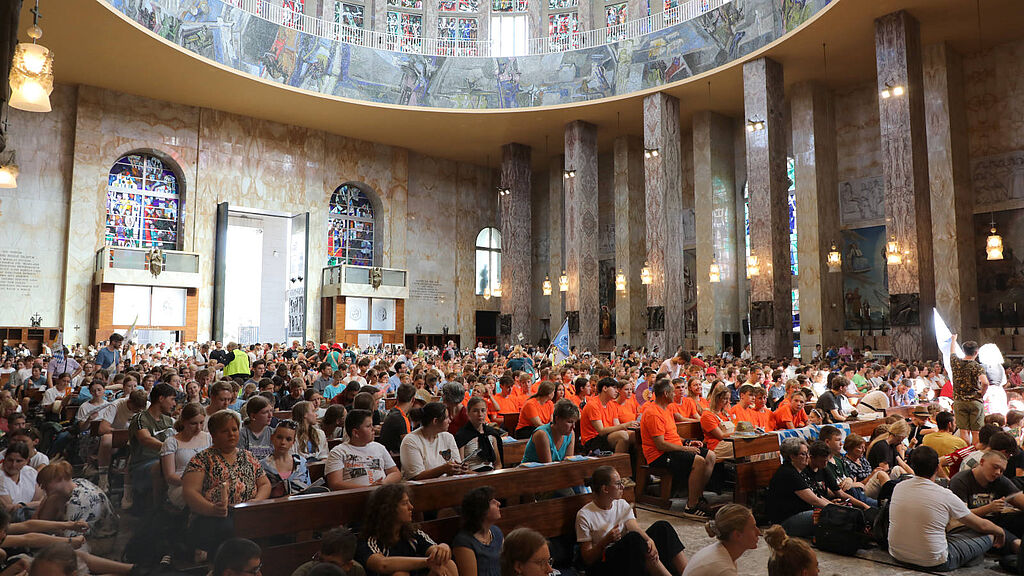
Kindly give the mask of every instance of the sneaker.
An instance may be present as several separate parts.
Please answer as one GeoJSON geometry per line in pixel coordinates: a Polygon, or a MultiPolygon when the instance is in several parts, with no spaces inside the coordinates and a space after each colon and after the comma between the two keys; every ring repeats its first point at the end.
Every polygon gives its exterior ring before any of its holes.
{"type": "Polygon", "coordinates": [[[132,494],[131,490],[125,490],[121,502],[121,506],[122,510],[127,510],[131,509],[133,505],[133,501],[132,494]]]}
{"type": "Polygon", "coordinates": [[[703,521],[707,521],[710,519],[710,515],[699,507],[695,506],[693,507],[684,508],[683,515],[688,518],[703,521]]]}

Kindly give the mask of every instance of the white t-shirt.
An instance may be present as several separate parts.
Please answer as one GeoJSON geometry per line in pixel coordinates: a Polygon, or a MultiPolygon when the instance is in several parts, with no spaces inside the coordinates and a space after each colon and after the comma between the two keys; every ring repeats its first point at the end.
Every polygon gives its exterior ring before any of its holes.
{"type": "Polygon", "coordinates": [[[94,404],[90,402],[86,402],[80,405],[76,413],[76,421],[81,422],[89,421],[91,416],[101,417],[101,411],[111,404],[104,399],[100,404],[94,404]]]}
{"type": "MultiPolygon", "coordinates": [[[[33,468],[38,471],[39,470],[50,463],[50,461],[47,455],[37,450],[35,454],[30,457],[27,466],[33,468]]],[[[6,449],[0,451],[0,461],[6,456],[6,449]]]]}
{"type": "Polygon", "coordinates": [[[635,518],[630,504],[624,499],[613,500],[611,507],[607,510],[601,509],[592,501],[578,511],[576,519],[576,532],[577,542],[598,542],[614,529],[619,528],[621,532],[625,533],[625,523],[635,518]]]}
{"type": "Polygon", "coordinates": [[[102,411],[99,417],[111,424],[112,428],[117,429],[127,429],[131,419],[135,413],[131,411],[128,405],[128,398],[126,397],[110,402],[102,411]]]}
{"type": "Polygon", "coordinates": [[[670,357],[661,363],[659,369],[659,373],[667,373],[671,379],[677,379],[685,366],[683,363],[675,364],[670,357]]]}
{"type": "Polygon", "coordinates": [[[70,396],[71,389],[66,389],[64,393],[60,391],[55,387],[50,387],[43,394],[41,402],[41,405],[45,406],[54,404],[59,399],[63,399],[66,393],[70,396]]]}
{"type": "Polygon", "coordinates": [[[738,570],[728,551],[721,542],[716,542],[703,548],[690,558],[682,576],[738,576],[738,570]]]}
{"type": "MultiPolygon", "coordinates": [[[[161,457],[172,454],[174,455],[175,473],[180,479],[188,463],[196,453],[212,446],[212,438],[208,432],[203,430],[187,442],[183,441],[176,435],[168,438],[164,441],[160,454],[161,457]]],[[[185,504],[182,493],[182,486],[168,486],[168,499],[178,508],[184,508],[185,504]]]]}
{"type": "Polygon", "coordinates": [[[453,435],[446,431],[441,432],[431,441],[427,440],[422,433],[422,427],[403,437],[400,450],[403,476],[406,480],[413,478],[423,472],[443,465],[447,461],[461,462],[460,453],[453,435]]]}
{"type": "Polygon", "coordinates": [[[353,482],[367,486],[374,482],[382,481],[386,476],[386,471],[396,466],[395,462],[384,446],[377,442],[371,442],[365,446],[357,447],[346,442],[335,446],[330,452],[325,465],[325,476],[340,470],[344,471],[341,479],[345,482],[353,482]]]}
{"type": "Polygon", "coordinates": [[[970,514],[970,509],[951,491],[942,487],[928,479],[915,476],[896,485],[890,502],[889,553],[898,560],[924,567],[930,567],[942,564],[947,560],[948,554],[946,535],[946,526],[953,520],[958,520],[970,514]],[[898,537],[903,535],[914,534],[914,537],[898,537]]]}
{"type": "Polygon", "coordinates": [[[20,472],[19,482],[15,483],[6,473],[0,472],[0,495],[8,495],[15,504],[32,502],[36,487],[37,470],[29,465],[25,465],[20,472]]]}

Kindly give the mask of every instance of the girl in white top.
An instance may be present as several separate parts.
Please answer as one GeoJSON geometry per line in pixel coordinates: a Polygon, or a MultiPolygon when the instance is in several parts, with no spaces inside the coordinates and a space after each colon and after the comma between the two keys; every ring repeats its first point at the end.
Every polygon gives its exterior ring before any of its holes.
{"type": "Polygon", "coordinates": [[[403,477],[407,480],[420,480],[467,473],[468,469],[461,462],[459,449],[453,435],[447,431],[450,423],[450,419],[445,405],[439,402],[431,402],[422,407],[421,427],[404,437],[401,444],[400,453],[403,477]]]}
{"type": "Polygon", "coordinates": [[[184,509],[185,504],[182,494],[181,477],[188,463],[195,454],[211,446],[212,442],[210,434],[203,429],[205,420],[205,408],[198,403],[189,403],[184,406],[181,414],[174,426],[177,433],[164,441],[160,457],[163,476],[168,486],[168,499],[177,508],[184,509]]]}
{"type": "Polygon", "coordinates": [[[293,452],[301,455],[308,460],[322,460],[327,458],[329,454],[328,442],[324,433],[317,424],[317,414],[313,403],[305,400],[296,404],[292,409],[292,419],[296,422],[297,426],[293,452]]]}
{"type": "Polygon", "coordinates": [[[44,495],[43,489],[36,484],[37,471],[29,465],[29,447],[24,441],[13,441],[8,448],[0,467],[0,505],[9,510],[15,521],[22,521],[30,518],[34,509],[37,508],[44,495]]]}
{"type": "Polygon", "coordinates": [[[714,519],[705,524],[705,529],[710,536],[716,537],[718,541],[700,550],[690,559],[682,576],[739,576],[736,562],[745,551],[757,548],[760,531],[750,510],[739,504],[729,504],[719,509],[714,519]]]}

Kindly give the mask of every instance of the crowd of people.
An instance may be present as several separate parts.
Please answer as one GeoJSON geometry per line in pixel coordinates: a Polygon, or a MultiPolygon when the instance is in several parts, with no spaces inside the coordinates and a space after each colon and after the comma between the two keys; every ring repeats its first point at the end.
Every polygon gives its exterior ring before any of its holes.
{"type": "Polygon", "coordinates": [[[974,360],[978,344],[964,342],[965,359],[952,358],[952,379],[938,362],[908,362],[848,349],[815,351],[814,362],[764,360],[727,350],[719,355],[679,351],[667,358],[627,347],[609,354],[577,353],[555,365],[542,349],[515,347],[378,348],[363,350],[342,343],[134,345],[117,333],[96,347],[45,349],[38,357],[4,343],[0,360],[0,429],[5,450],[0,468],[0,524],[8,525],[0,547],[35,551],[16,560],[23,569],[44,562],[68,567],[62,573],[136,573],[152,567],[209,563],[214,574],[258,574],[261,550],[250,542],[234,538],[233,505],[276,497],[375,486],[364,523],[323,534],[319,559],[295,568],[295,574],[549,574],[553,555],[545,538],[527,526],[501,533],[501,503],[483,479],[458,508],[463,528],[451,542],[435,542],[415,525],[408,481],[481,473],[521,464],[504,458],[506,444],[525,440],[522,463],[551,463],[584,455],[629,454],[635,463],[671,473],[675,497],[685,497],[684,515],[703,522],[717,542],[687,557],[677,532],[663,521],[642,530],[621,492],[630,484],[613,467],[598,467],[588,485],[594,498],[577,513],[575,546],[565,566],[596,574],[636,573],[699,576],[735,574],[738,556],[758,545],[761,524],[773,524],[762,536],[774,551],[768,574],[817,574],[815,551],[802,539],[814,535],[816,515],[829,505],[888,514],[888,551],[900,564],[947,571],[977,560],[992,549],[1008,558],[1018,553],[1024,528],[1024,454],[1019,450],[1024,418],[1019,364],[993,375],[974,360]],[[713,493],[728,489],[733,436],[802,428],[815,424],[815,439],[788,438],[779,445],[783,462],[769,481],[764,516],[740,505],[712,505],[713,493]],[[119,510],[143,519],[125,548],[125,562],[107,559],[117,547],[119,510]],[[990,385],[1005,388],[1009,411],[989,414],[984,401],[990,385]],[[844,424],[871,415],[879,420],[870,439],[846,432],[844,424]],[[917,406],[910,418],[882,415],[891,406],[917,406]],[[698,424],[702,437],[681,438],[679,422],[698,424]],[[114,435],[127,430],[127,446],[115,446],[114,435]]]}

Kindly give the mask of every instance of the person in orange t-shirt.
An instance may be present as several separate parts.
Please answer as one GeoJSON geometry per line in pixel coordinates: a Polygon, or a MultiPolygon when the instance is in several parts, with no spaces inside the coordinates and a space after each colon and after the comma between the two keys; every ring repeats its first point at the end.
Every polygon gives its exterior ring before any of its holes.
{"type": "MultiPolygon", "coordinates": [[[[666,378],[655,383],[654,388],[654,401],[646,404],[647,408],[641,421],[640,433],[643,452],[645,458],[651,466],[665,468],[671,471],[673,479],[681,483],[683,478],[687,478],[690,495],[701,494],[712,473],[716,459],[714,453],[702,447],[700,442],[684,442],[678,435],[675,419],[667,408],[672,404],[673,386],[666,378]]],[[[706,503],[702,496],[699,501],[688,500],[689,507],[684,510],[684,514],[692,518],[707,519],[706,503]]]]}
{"type": "Polygon", "coordinates": [[[753,392],[753,404],[747,414],[752,418],[751,422],[754,426],[766,431],[770,430],[770,421],[771,411],[766,408],[767,392],[764,388],[758,387],[753,392]]]}
{"type": "Polygon", "coordinates": [[[530,391],[531,385],[531,379],[530,375],[524,372],[519,372],[518,377],[515,381],[515,385],[507,392],[506,399],[512,403],[510,408],[514,406],[514,410],[509,411],[520,411],[525,403],[531,395],[530,391]]]}
{"type": "Polygon", "coordinates": [[[731,393],[725,384],[718,384],[712,391],[709,402],[711,407],[702,413],[700,423],[705,436],[705,443],[709,450],[716,450],[721,441],[731,436],[735,429],[733,417],[729,410],[729,402],[731,393]]]}
{"type": "Polygon", "coordinates": [[[806,427],[808,424],[808,418],[804,408],[806,398],[802,392],[794,392],[789,400],[784,400],[772,414],[771,421],[772,430],[779,430],[806,427]]]}
{"type": "Polygon", "coordinates": [[[592,395],[593,386],[589,379],[581,376],[576,378],[573,383],[573,387],[575,391],[575,396],[578,401],[577,406],[579,406],[586,402],[592,395]]]}
{"type": "Polygon", "coordinates": [[[618,395],[615,401],[619,406],[619,421],[623,423],[633,422],[639,419],[640,407],[634,396],[634,387],[633,383],[627,380],[619,380],[617,386],[617,391],[618,395]]]}
{"type": "Polygon", "coordinates": [[[536,428],[551,421],[554,404],[553,399],[555,387],[551,381],[540,382],[537,393],[532,396],[524,403],[520,413],[516,430],[514,436],[518,439],[529,439],[536,428]]]}
{"type": "Polygon", "coordinates": [[[575,387],[571,384],[566,384],[559,382],[556,386],[556,394],[553,400],[555,402],[561,399],[565,399],[569,401],[579,408],[580,400],[575,391],[575,387]]]}
{"type": "Polygon", "coordinates": [[[729,411],[734,422],[744,421],[753,423],[756,417],[750,414],[754,399],[754,391],[756,387],[748,384],[745,384],[740,387],[740,399],[739,403],[732,407],[729,411]]]}
{"type": "Polygon", "coordinates": [[[702,390],[702,381],[698,378],[692,378],[687,383],[688,396],[693,399],[694,403],[698,406],[697,412],[698,416],[709,407],[708,399],[703,397],[702,390]]]}
{"type": "Polygon", "coordinates": [[[616,381],[612,378],[607,377],[600,380],[597,385],[598,395],[587,402],[582,412],[581,421],[581,438],[584,443],[583,454],[588,454],[595,450],[607,451],[612,450],[617,453],[625,453],[629,451],[631,442],[628,430],[637,428],[635,423],[622,424],[619,420],[619,406],[614,401],[617,395],[616,381]]]}

